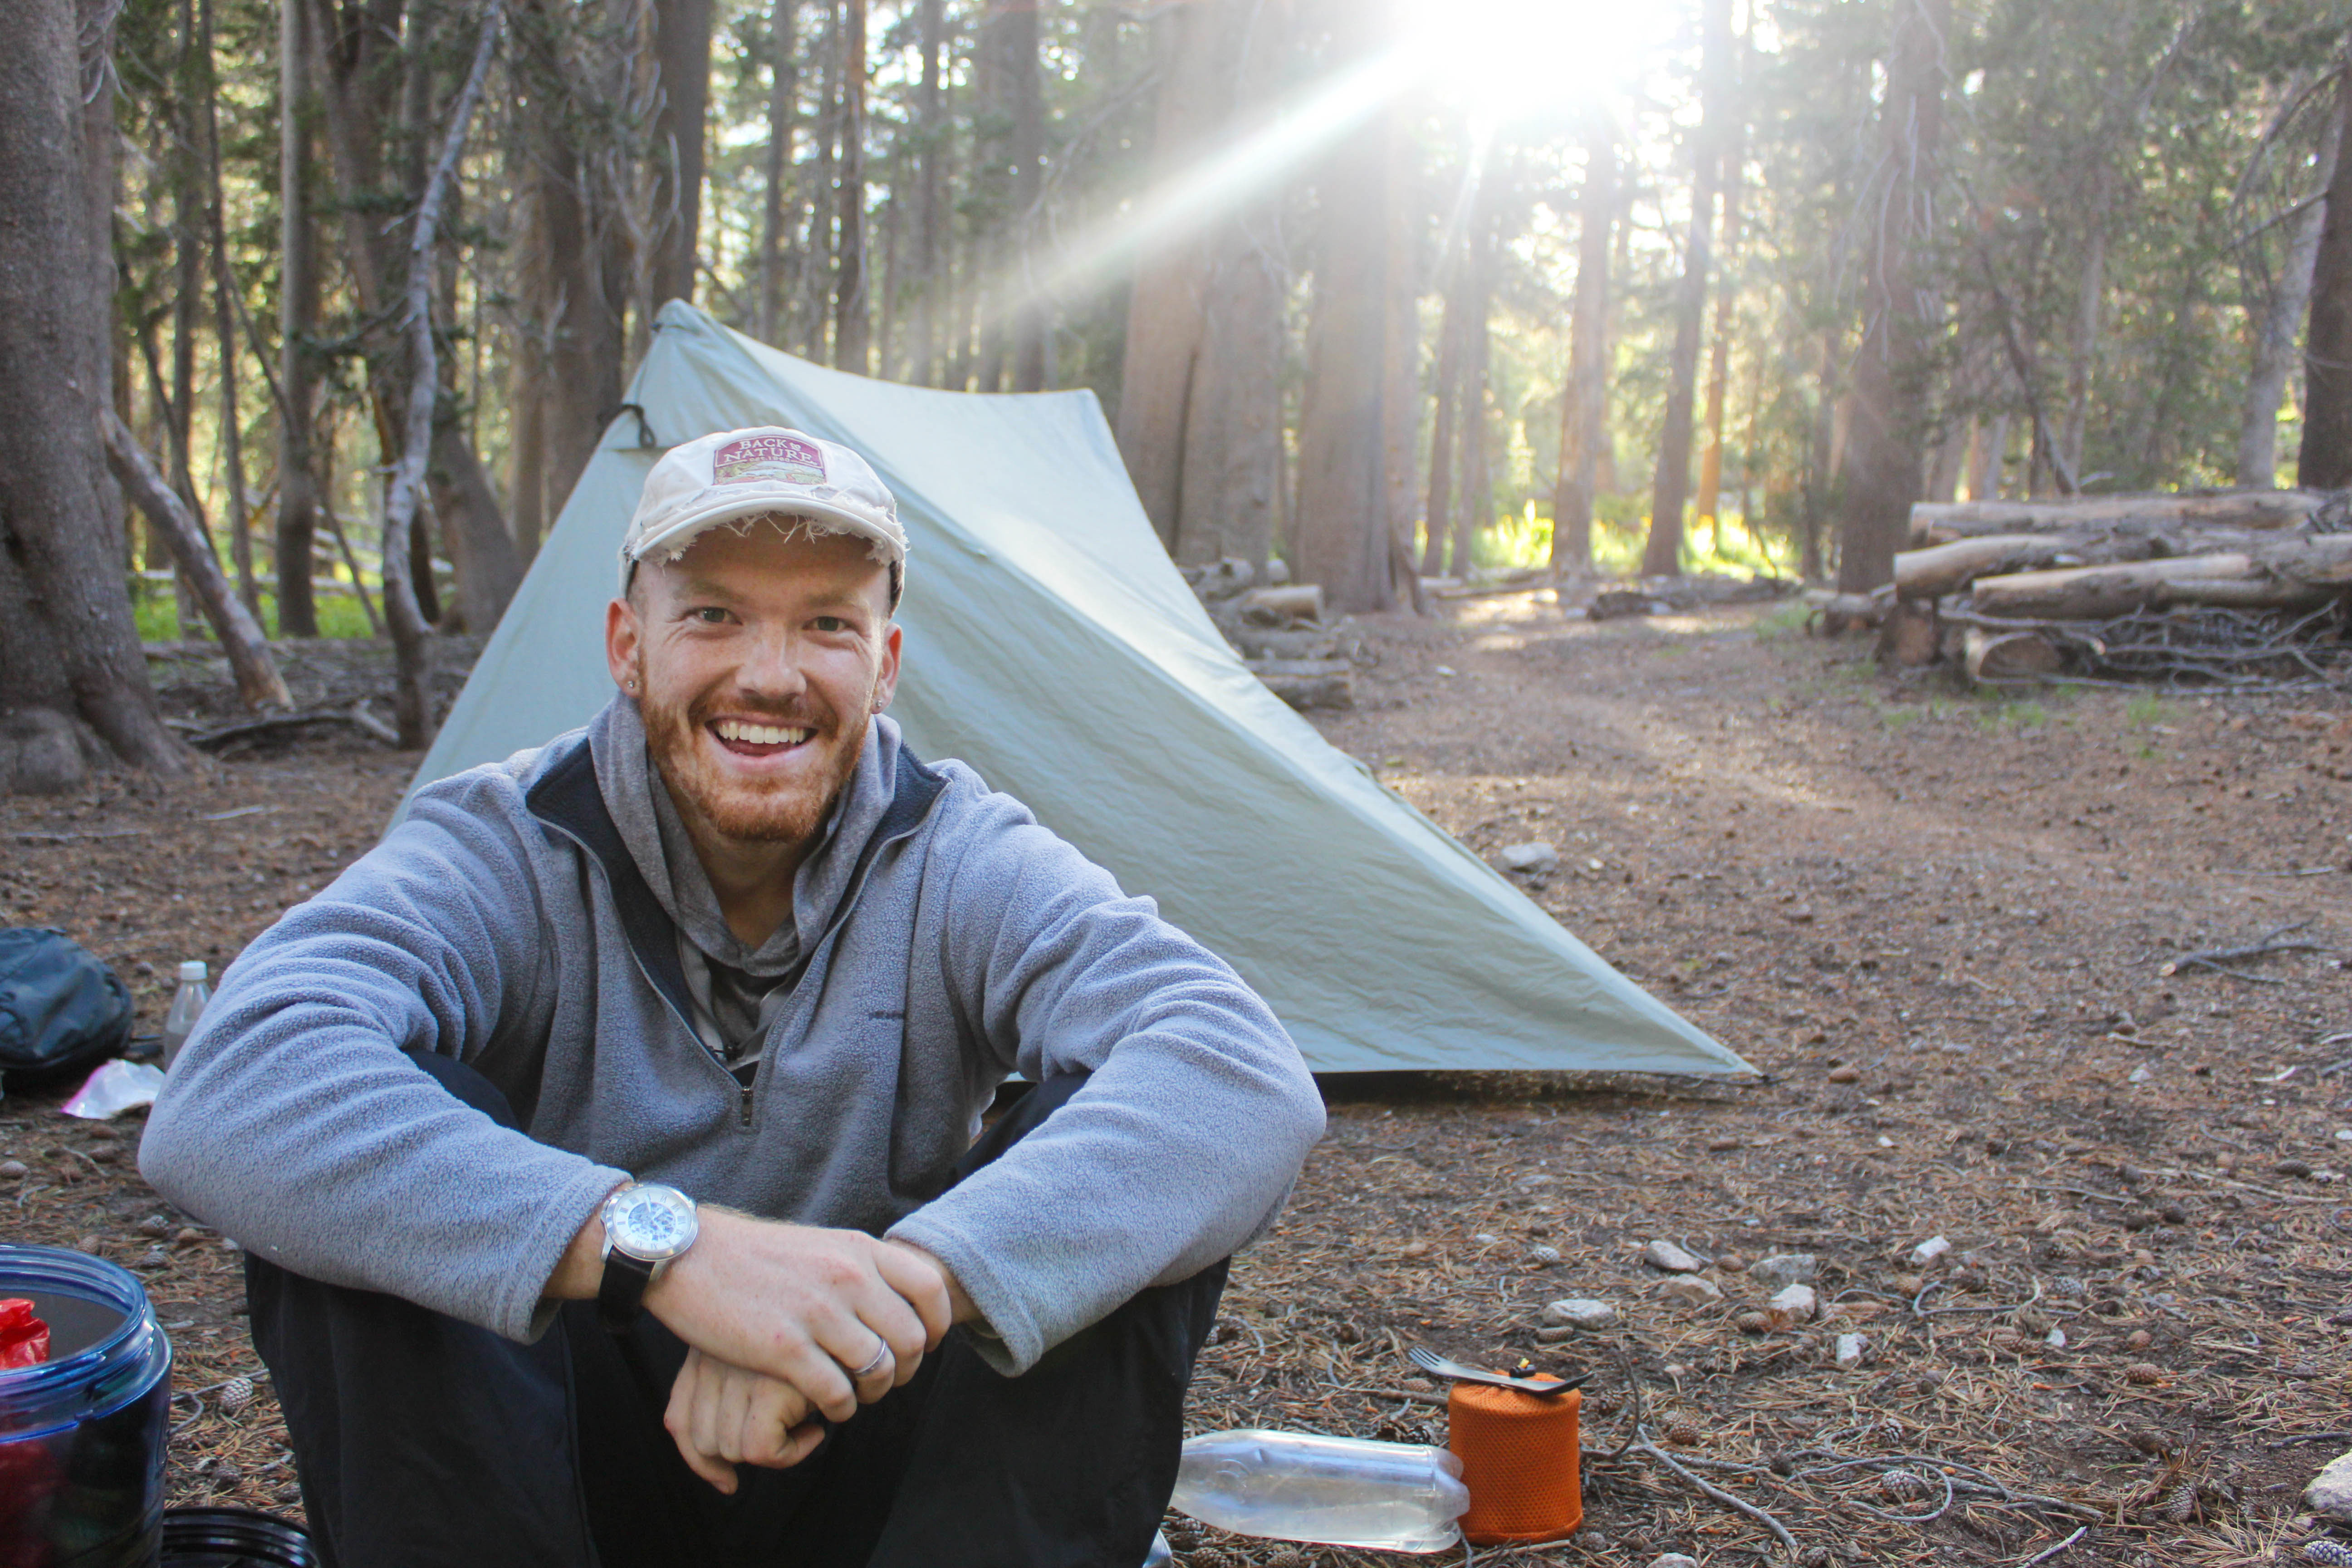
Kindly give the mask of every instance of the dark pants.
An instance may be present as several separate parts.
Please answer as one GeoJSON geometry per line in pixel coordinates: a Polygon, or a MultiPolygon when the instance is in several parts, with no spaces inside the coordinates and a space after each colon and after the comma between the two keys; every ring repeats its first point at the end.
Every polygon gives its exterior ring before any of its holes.
{"type": "MultiPolygon", "coordinates": [[[[524,1346],[389,1295],[325,1285],[248,1256],[252,1331],[285,1410],[309,1516],[327,1568],[1139,1568],[1176,1479],[1185,1389],[1225,1282],[1222,1262],[1179,1284],[1144,1291],[1013,1379],[991,1370],[957,1329],[911,1382],[830,1431],[814,1456],[786,1471],[740,1466],[738,1494],[724,1498],[688,1471],[660,1421],[685,1346],[648,1314],[625,1341],[599,1328],[592,1303],[568,1303],[539,1343],[524,1346]]],[[[1039,1085],[1001,1117],[969,1153],[959,1180],[1034,1129],[1085,1081],[1079,1074],[1039,1085]]],[[[441,1058],[418,1058],[457,1097],[512,1126],[504,1097],[477,1072],[441,1058]]]]}

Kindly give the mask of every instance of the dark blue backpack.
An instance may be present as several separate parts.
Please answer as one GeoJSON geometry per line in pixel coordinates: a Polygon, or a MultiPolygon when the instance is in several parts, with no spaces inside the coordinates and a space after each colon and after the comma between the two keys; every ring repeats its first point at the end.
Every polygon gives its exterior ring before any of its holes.
{"type": "Polygon", "coordinates": [[[84,1071],[121,1050],[129,1040],[135,1010],[125,986],[104,963],[58,931],[43,928],[0,929],[0,1068],[12,1080],[60,1079],[84,1071]]]}

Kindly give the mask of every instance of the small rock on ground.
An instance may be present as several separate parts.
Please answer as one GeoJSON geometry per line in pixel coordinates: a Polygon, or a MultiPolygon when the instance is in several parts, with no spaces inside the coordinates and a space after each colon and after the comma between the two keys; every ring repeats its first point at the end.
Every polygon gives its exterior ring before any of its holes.
{"type": "Polygon", "coordinates": [[[1503,847],[1498,857],[1508,871],[1524,874],[1537,874],[1550,871],[1558,867],[1559,857],[1556,847],[1549,842],[1530,841],[1503,847]]]}
{"type": "Polygon", "coordinates": [[[1815,1255],[1808,1253],[1767,1256],[1749,1265],[1747,1271],[1750,1277],[1775,1289],[1790,1285],[1811,1282],[1817,1276],[1817,1260],[1815,1255]]]}
{"type": "Polygon", "coordinates": [[[1700,1306],[1720,1302],[1725,1298],[1722,1290],[1710,1280],[1696,1275],[1681,1275],[1667,1280],[1661,1288],[1661,1293],[1669,1299],[1694,1306],[1700,1306]]]}
{"type": "Polygon", "coordinates": [[[1667,1273],[1694,1274],[1707,1267],[1705,1260],[1673,1242],[1663,1240],[1653,1240],[1647,1244],[1643,1253],[1643,1261],[1653,1268],[1667,1273]]]}
{"type": "Polygon", "coordinates": [[[1648,1564],[1646,1568],[1699,1568],[1696,1559],[1686,1554],[1676,1552],[1668,1552],[1658,1555],[1648,1564]]]}
{"type": "Polygon", "coordinates": [[[1615,1327],[1620,1317],[1612,1303],[1596,1299],[1570,1299],[1552,1301],[1547,1305],[1541,1317],[1547,1327],[1566,1327],[1596,1331],[1615,1327]]]}
{"type": "Polygon", "coordinates": [[[2305,1489],[2305,1501],[2311,1510],[2338,1521],[2352,1521],[2352,1452],[2346,1452],[2323,1468],[2305,1489]]]}
{"type": "Polygon", "coordinates": [[[1792,1323],[1811,1321],[1818,1313],[1817,1295],[1811,1287],[1801,1284],[1788,1286],[1774,1295],[1768,1304],[1768,1311],[1792,1323]]]}

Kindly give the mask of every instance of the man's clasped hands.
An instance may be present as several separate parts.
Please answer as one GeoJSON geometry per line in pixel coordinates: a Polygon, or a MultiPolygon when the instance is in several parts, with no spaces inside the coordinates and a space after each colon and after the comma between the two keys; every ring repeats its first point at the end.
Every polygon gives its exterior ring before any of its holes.
{"type": "MultiPolygon", "coordinates": [[[[704,1205],[698,1239],[647,1288],[645,1307],[690,1347],[672,1390],[663,1423],[691,1468],[723,1494],[736,1491],[738,1463],[785,1468],[809,1457],[824,1436],[819,1415],[836,1424],[913,1378],[925,1353],[938,1347],[951,1326],[978,1315],[950,1269],[921,1249],[853,1231],[792,1225],[704,1205]]],[[[591,1220],[551,1281],[549,1294],[561,1299],[593,1299],[601,1272],[602,1226],[591,1220]]]]}

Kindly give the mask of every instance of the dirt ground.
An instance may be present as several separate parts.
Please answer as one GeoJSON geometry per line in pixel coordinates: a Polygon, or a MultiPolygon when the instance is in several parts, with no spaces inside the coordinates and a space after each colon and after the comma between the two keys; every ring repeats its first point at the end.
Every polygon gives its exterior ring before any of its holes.
{"type": "MultiPolygon", "coordinates": [[[[1809,1563],[2233,1564],[2290,1560],[2312,1532],[2299,1489],[2346,1445],[2352,1227],[2352,1041],[2344,961],[2329,950],[2189,963],[2187,954],[2278,940],[2352,951],[2352,705],[2335,696],[2210,699],[2075,689],[2002,700],[1879,673],[1858,645],[1807,637],[1792,605],[1592,626],[1528,595],[1456,602],[1443,618],[1364,624],[1356,710],[1318,719],[1327,736],[1481,852],[1536,838],[1558,847],[1559,868],[1520,883],[1603,956],[1747,1058],[1759,1084],[1604,1083],[1531,1074],[1328,1080],[1331,1124],[1277,1233],[1241,1259],[1193,1393],[1193,1429],[1260,1425],[1442,1442],[1443,1397],[1402,1359],[1409,1343],[1488,1363],[1585,1374],[1586,1528],[1571,1543],[1477,1552],[1476,1561],[1641,1563],[1667,1550],[1725,1564],[1768,1558],[1770,1529],[1690,1483],[1769,1513],[1809,1563]],[[1774,1323],[1752,1262],[1811,1253],[1822,1319],[1774,1323]],[[1654,1239],[1689,1247],[1724,1299],[1685,1305],[1641,1258],[1654,1239]],[[1574,1296],[1612,1302],[1620,1328],[1545,1336],[1543,1305],[1574,1296]],[[1862,1335],[1860,1365],[1836,1364],[1837,1336],[1862,1335]],[[1939,1235],[1952,1250],[1926,1267],[1909,1255],[1939,1235]]],[[[350,729],[259,741],[185,784],[110,778],[79,798],[0,802],[0,906],[10,924],[56,923],[118,965],[157,1028],[179,958],[219,963],[372,841],[415,762],[350,729]]],[[[8,1236],[97,1249],[142,1274],[178,1346],[173,1496],[297,1508],[275,1405],[243,1334],[236,1251],[143,1187],[123,1129],[68,1122],[51,1093],[13,1093],[0,1112],[8,1236]]],[[[1173,1530],[1192,1568],[1404,1562],[1173,1530]]]]}

